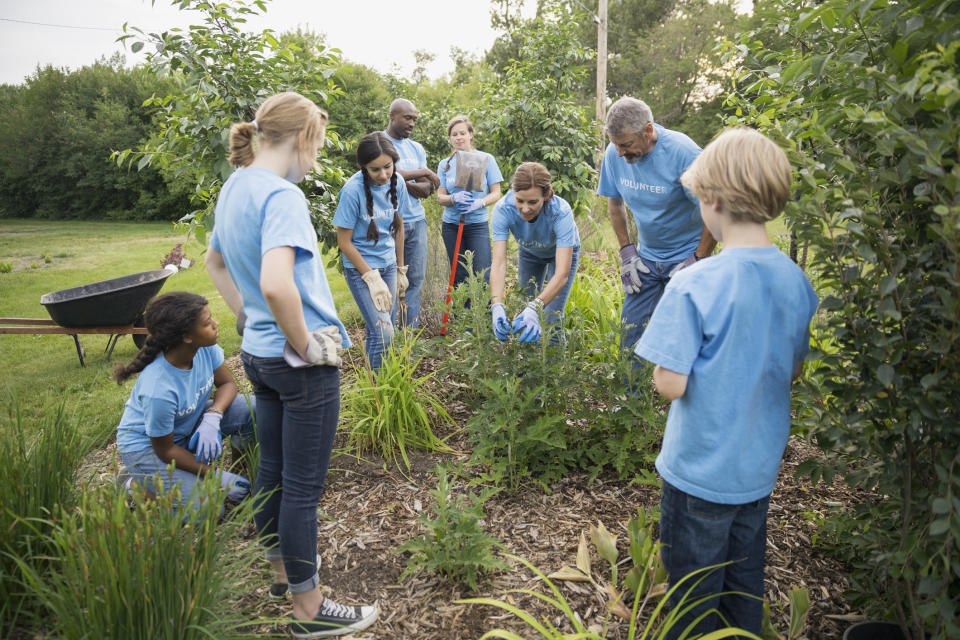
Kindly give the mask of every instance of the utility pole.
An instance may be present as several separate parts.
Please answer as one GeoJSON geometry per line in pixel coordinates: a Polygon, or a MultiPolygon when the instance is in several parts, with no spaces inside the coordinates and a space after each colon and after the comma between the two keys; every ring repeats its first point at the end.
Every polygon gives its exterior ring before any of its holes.
{"type": "Polygon", "coordinates": [[[599,0],[598,13],[597,75],[596,96],[596,118],[600,128],[599,135],[599,150],[597,160],[597,167],[599,168],[603,153],[604,146],[603,125],[605,121],[607,61],[608,56],[607,47],[608,17],[607,0],[599,0]]]}

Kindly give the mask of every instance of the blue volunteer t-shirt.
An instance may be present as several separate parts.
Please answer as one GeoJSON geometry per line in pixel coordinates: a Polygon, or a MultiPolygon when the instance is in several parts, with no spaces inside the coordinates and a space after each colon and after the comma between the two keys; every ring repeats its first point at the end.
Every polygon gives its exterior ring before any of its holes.
{"type": "MultiPolygon", "coordinates": [[[[476,150],[472,153],[479,153],[487,157],[484,178],[483,189],[471,192],[475,198],[482,198],[489,194],[491,186],[503,182],[503,177],[494,157],[488,153],[476,150]]],[[[448,157],[439,163],[437,173],[440,180],[440,186],[446,189],[450,195],[465,190],[460,188],[455,188],[457,165],[457,156],[455,152],[452,157],[448,157]]],[[[466,215],[465,224],[487,223],[489,216],[489,207],[482,207],[466,215]]],[[[459,224],[460,212],[455,204],[445,207],[442,218],[443,222],[459,224]]]]}
{"type": "MultiPolygon", "coordinates": [[[[383,132],[391,141],[399,154],[399,160],[396,164],[396,168],[405,171],[427,168],[427,159],[425,149],[421,144],[408,138],[398,139],[393,138],[388,132],[383,132]]],[[[405,224],[425,219],[425,208],[418,198],[410,196],[407,201],[409,206],[399,211],[405,224]]]]}
{"type": "Polygon", "coordinates": [[[152,447],[150,437],[163,437],[173,432],[175,444],[185,448],[194,428],[200,419],[214,384],[213,372],[224,362],[224,352],[218,344],[208,347],[201,347],[193,359],[192,368],[188,370],[179,369],[168,362],[162,353],[140,373],[125,407],[117,432],[117,447],[123,454],[139,451],[152,447]]]}
{"type": "Polygon", "coordinates": [[[491,217],[492,242],[508,240],[508,233],[512,233],[519,246],[541,259],[554,259],[556,247],[571,247],[578,248],[580,244],[579,234],[570,205],[556,194],[546,202],[537,218],[532,222],[528,222],[522,218],[516,206],[514,193],[511,189],[494,207],[491,217]]]}
{"type": "Polygon", "coordinates": [[[773,491],[790,429],[790,395],[792,375],[808,350],[810,322],[819,301],[804,273],[775,246],[752,248],[728,248],[679,272],[669,282],[634,353],[673,372],[689,376],[685,394],[672,402],[656,468],[665,480],[686,493],[719,504],[742,504],[766,497],[773,491]]]}
{"type": "MultiPolygon", "coordinates": [[[[366,239],[367,231],[371,218],[368,212],[362,172],[357,172],[344,184],[338,195],[338,203],[332,223],[337,227],[353,230],[352,242],[369,266],[375,270],[396,264],[396,251],[394,238],[391,234],[390,229],[394,214],[394,208],[389,194],[390,183],[378,187],[370,182],[370,189],[373,196],[373,216],[379,232],[379,237],[376,243],[366,239]]],[[[396,187],[399,213],[409,207],[410,196],[402,179],[398,177],[396,187]]],[[[343,255],[343,267],[348,268],[357,268],[343,255]]]]}
{"type": "Polygon", "coordinates": [[[312,332],[331,324],[339,328],[344,349],[351,345],[345,329],[337,315],[305,196],[298,187],[269,170],[260,168],[241,168],[234,172],[223,185],[216,204],[214,226],[209,246],[221,253],[231,277],[241,294],[247,319],[242,340],[242,350],[257,357],[282,357],[285,340],[260,290],[261,257],[271,249],[279,247],[295,248],[294,277],[300,296],[307,329],[312,332]]]}
{"type": "Polygon", "coordinates": [[[598,195],[622,199],[633,214],[638,231],[638,253],[642,258],[662,262],[679,261],[693,253],[699,243],[703,226],[698,199],[681,185],[680,178],[700,152],[700,148],[687,136],[655,124],[658,140],[650,154],[630,164],[618,155],[615,145],[609,144],[604,155],[600,176],[598,195]]]}

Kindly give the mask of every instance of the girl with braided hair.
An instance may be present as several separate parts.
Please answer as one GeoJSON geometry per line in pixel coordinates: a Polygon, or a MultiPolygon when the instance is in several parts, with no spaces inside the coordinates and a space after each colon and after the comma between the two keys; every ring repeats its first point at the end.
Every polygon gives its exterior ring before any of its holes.
{"type": "Polygon", "coordinates": [[[253,421],[246,399],[239,395],[236,382],[224,363],[224,350],[217,344],[218,324],[212,317],[205,297],[187,292],[171,292],[153,298],[146,307],[144,320],[148,333],[145,344],[129,365],[117,364],[113,378],[119,385],[135,374],[140,373],[127,402],[117,432],[117,445],[127,473],[154,495],[161,489],[153,484],[162,473],[164,491],[179,484],[183,503],[196,507],[201,497],[194,490],[199,477],[211,473],[220,473],[221,486],[228,489],[228,499],[238,501],[247,495],[250,485],[242,476],[213,466],[222,453],[222,435],[231,436],[232,445],[238,449],[253,441],[253,421]],[[172,472],[166,472],[171,461],[176,466],[172,472]]]}
{"type": "Polygon", "coordinates": [[[393,340],[397,297],[405,291],[407,283],[403,252],[403,222],[400,212],[409,208],[409,195],[404,181],[399,179],[395,167],[400,155],[384,132],[374,132],[362,138],[357,148],[357,159],[360,169],[344,185],[338,195],[338,205],[333,219],[342,255],[345,279],[366,323],[365,352],[371,368],[375,370],[381,366],[383,354],[393,340]]]}

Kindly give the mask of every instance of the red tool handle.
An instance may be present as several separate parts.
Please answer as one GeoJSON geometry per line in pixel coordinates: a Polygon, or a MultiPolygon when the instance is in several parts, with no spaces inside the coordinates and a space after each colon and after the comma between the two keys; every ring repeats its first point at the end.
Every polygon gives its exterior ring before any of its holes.
{"type": "Polygon", "coordinates": [[[465,215],[461,215],[459,222],[454,254],[445,305],[446,306],[442,322],[441,335],[446,335],[446,327],[448,320],[451,297],[454,286],[455,275],[459,259],[459,254],[465,217],[465,215]]]}

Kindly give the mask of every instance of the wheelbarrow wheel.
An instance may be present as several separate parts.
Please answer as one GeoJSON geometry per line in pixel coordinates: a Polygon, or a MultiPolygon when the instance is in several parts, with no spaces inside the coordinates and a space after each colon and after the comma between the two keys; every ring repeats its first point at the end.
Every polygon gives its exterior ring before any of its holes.
{"type": "MultiPolygon", "coordinates": [[[[142,349],[146,341],[147,335],[145,334],[131,334],[133,341],[138,349],[142,349]]],[[[145,323],[142,315],[134,322],[133,326],[137,328],[145,327],[145,323]]]]}

